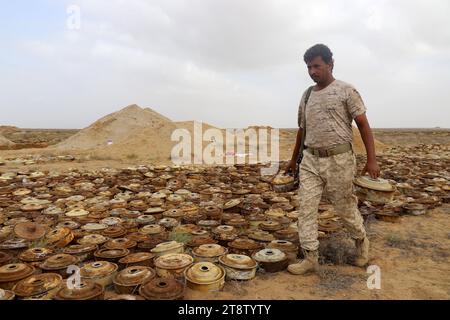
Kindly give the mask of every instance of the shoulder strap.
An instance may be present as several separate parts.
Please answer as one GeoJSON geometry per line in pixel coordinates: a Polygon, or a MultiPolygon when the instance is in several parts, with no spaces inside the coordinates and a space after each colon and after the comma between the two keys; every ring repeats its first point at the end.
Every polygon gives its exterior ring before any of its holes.
{"type": "Polygon", "coordinates": [[[302,159],[302,156],[304,148],[304,144],[306,133],[306,108],[309,98],[314,87],[315,86],[310,86],[312,87],[309,87],[306,93],[305,100],[304,114],[303,116],[305,121],[302,129],[301,142],[299,153],[299,156],[297,160],[297,163],[300,163],[302,159]]]}

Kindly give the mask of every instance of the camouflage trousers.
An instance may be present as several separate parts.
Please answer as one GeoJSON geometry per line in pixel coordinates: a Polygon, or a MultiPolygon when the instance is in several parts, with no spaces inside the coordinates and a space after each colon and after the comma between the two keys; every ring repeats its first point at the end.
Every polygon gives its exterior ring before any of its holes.
{"type": "Polygon", "coordinates": [[[324,191],[332,204],[336,213],[340,218],[352,238],[357,239],[363,239],[366,235],[363,223],[363,219],[357,207],[357,198],[353,193],[353,180],[356,170],[356,157],[352,151],[328,157],[322,158],[313,155],[306,149],[300,168],[299,207],[298,228],[301,247],[306,250],[316,250],[319,248],[318,233],[318,208],[324,191]]]}

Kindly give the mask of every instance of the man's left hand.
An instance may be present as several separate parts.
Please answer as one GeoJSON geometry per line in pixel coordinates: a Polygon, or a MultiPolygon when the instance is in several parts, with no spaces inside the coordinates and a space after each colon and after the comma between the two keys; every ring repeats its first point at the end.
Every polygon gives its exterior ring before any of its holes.
{"type": "Polygon", "coordinates": [[[371,178],[376,179],[380,176],[380,169],[378,165],[376,160],[370,161],[368,160],[361,174],[362,175],[363,175],[367,172],[371,178]]]}

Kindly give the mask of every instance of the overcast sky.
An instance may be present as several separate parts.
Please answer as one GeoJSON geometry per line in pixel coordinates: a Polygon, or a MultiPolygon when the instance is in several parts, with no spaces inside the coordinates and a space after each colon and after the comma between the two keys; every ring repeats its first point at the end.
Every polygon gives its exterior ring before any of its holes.
{"type": "Polygon", "coordinates": [[[305,50],[316,43],[326,43],[334,53],[336,78],[353,84],[360,92],[367,106],[369,120],[373,127],[450,127],[450,0],[347,1],[253,0],[60,0],[13,1],[1,0],[0,37],[2,43],[0,53],[0,124],[31,128],[84,128],[99,118],[133,103],[150,108],[176,121],[197,119],[222,127],[244,127],[255,124],[295,128],[298,103],[302,92],[312,83],[302,59],[305,50]],[[79,27],[78,23],[77,7],[80,13],[79,27]]]}

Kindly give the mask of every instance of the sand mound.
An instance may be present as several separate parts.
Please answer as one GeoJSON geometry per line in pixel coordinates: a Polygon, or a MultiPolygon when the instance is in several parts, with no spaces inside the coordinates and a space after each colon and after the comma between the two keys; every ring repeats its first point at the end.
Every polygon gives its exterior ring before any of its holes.
{"type": "Polygon", "coordinates": [[[250,127],[249,125],[247,129],[252,129],[257,130],[257,131],[261,129],[270,130],[274,129],[274,128],[270,126],[266,126],[260,125],[261,126],[255,125],[251,125],[250,127]]]}
{"type": "MultiPolygon", "coordinates": [[[[136,105],[131,105],[121,110],[108,115],[98,120],[88,127],[80,131],[66,140],[55,146],[58,151],[71,151],[77,154],[86,154],[95,159],[112,159],[143,160],[155,163],[170,163],[172,148],[181,141],[171,141],[172,135],[176,129],[187,129],[191,136],[191,157],[194,150],[194,126],[197,121],[188,121],[174,122],[148,108],[144,109],[136,105]]],[[[280,130],[280,159],[290,159],[295,143],[296,130],[280,130]]],[[[218,147],[222,155],[225,150],[225,144],[236,143],[236,141],[226,141],[225,129],[220,129],[222,134],[223,141],[218,140],[204,141],[201,136],[203,148],[213,145],[218,147]]],[[[354,127],[354,144],[356,153],[365,153],[364,145],[358,130],[354,127]]],[[[219,129],[202,121],[202,133],[209,129],[219,129]]],[[[386,147],[377,140],[376,147],[378,152],[386,147]]],[[[273,129],[268,126],[254,126],[248,128],[255,129],[273,129]]],[[[250,149],[250,141],[245,140],[245,147],[247,153],[250,149]]],[[[226,151],[230,150],[227,145],[226,151]]],[[[269,139],[269,149],[271,148],[269,139]]]]}
{"type": "Polygon", "coordinates": [[[172,121],[148,108],[144,109],[136,105],[131,105],[119,111],[108,115],[98,120],[88,127],[80,131],[66,140],[56,145],[55,148],[59,150],[84,150],[96,148],[100,148],[109,144],[116,144],[124,142],[132,136],[144,129],[153,129],[157,130],[166,125],[172,125],[172,121]]]}
{"type": "Polygon", "coordinates": [[[17,144],[6,137],[7,136],[14,133],[19,131],[18,127],[12,126],[0,126],[0,150],[16,149],[18,146],[17,144]]]}
{"type": "Polygon", "coordinates": [[[171,141],[172,132],[177,128],[173,123],[169,122],[165,123],[161,123],[157,126],[153,127],[142,128],[138,131],[129,136],[124,140],[109,146],[103,146],[92,151],[93,157],[104,157],[116,159],[126,159],[130,160],[137,159],[141,159],[154,162],[159,162],[163,163],[169,161],[172,148],[176,143],[171,141]]]}
{"type": "Polygon", "coordinates": [[[0,148],[10,148],[14,146],[15,144],[15,143],[6,138],[2,135],[0,135],[0,148]]]}
{"type": "MultiPolygon", "coordinates": [[[[288,160],[291,158],[293,150],[295,146],[295,142],[297,133],[297,129],[280,129],[280,159],[284,160],[288,160]]],[[[355,126],[353,129],[353,143],[354,149],[357,154],[366,154],[365,147],[361,137],[358,129],[355,126]]],[[[377,154],[382,152],[388,148],[388,146],[379,141],[380,140],[375,139],[375,146],[377,154]]]]}
{"type": "Polygon", "coordinates": [[[5,136],[12,133],[18,132],[21,130],[15,126],[12,126],[0,125],[0,134],[5,136]]]}
{"type": "MultiPolygon", "coordinates": [[[[93,152],[94,156],[111,158],[134,159],[140,159],[154,162],[167,163],[171,160],[171,153],[172,149],[179,141],[172,141],[171,138],[173,132],[177,129],[187,129],[191,135],[192,141],[191,147],[193,151],[194,133],[194,121],[171,122],[168,118],[165,122],[161,121],[157,127],[153,126],[142,128],[122,141],[109,146],[105,146],[98,148],[93,152]]],[[[218,129],[207,123],[202,123],[202,133],[209,129],[218,129]]],[[[205,145],[210,142],[202,142],[205,145]]]]}
{"type": "MultiPolygon", "coordinates": [[[[178,122],[174,122],[175,125],[179,128],[187,129],[191,134],[193,134],[194,126],[195,123],[201,123],[198,121],[180,121],[178,122]]],[[[202,124],[202,131],[204,132],[209,129],[220,129],[216,127],[209,124],[205,122],[201,122],[202,124]]]]}

